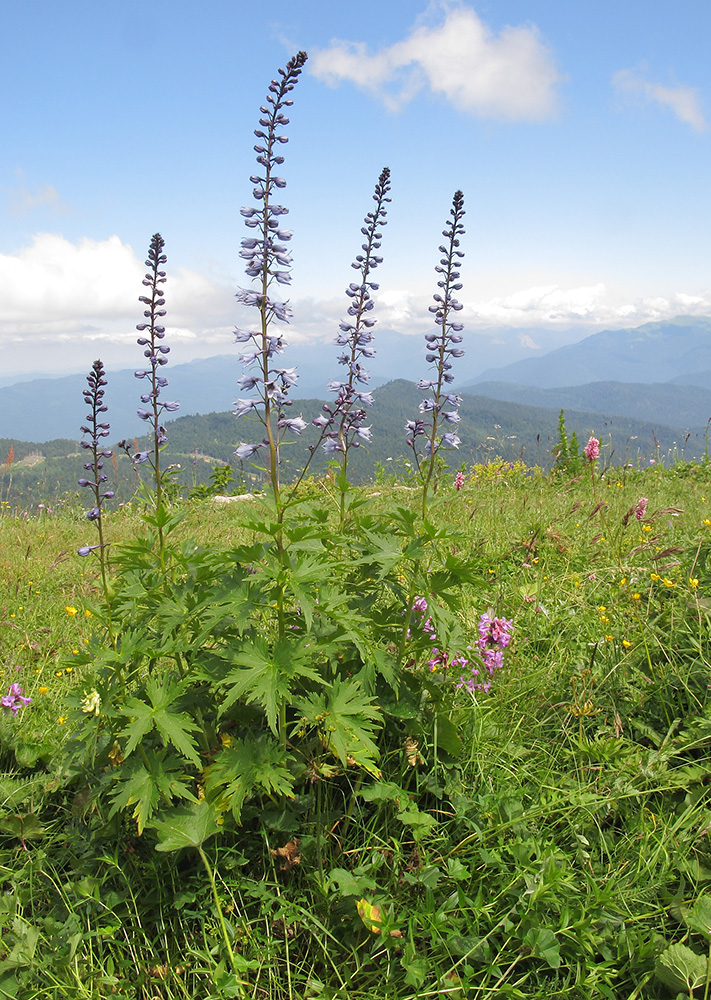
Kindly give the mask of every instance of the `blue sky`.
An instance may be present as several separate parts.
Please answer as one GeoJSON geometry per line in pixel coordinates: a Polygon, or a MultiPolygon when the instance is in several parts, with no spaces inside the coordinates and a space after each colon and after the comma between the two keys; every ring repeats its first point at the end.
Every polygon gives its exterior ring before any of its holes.
{"type": "Polygon", "coordinates": [[[675,8],[660,0],[599,0],[594,5],[548,0],[470,2],[285,0],[259,5],[233,0],[124,0],[120,3],[27,0],[4,8],[0,38],[0,215],[0,362],[4,373],[84,371],[98,355],[113,367],[134,367],[142,261],[152,233],[162,232],[168,256],[167,323],[176,361],[233,352],[231,329],[242,321],[234,290],[248,282],[240,267],[241,205],[250,203],[254,130],[270,78],[298,48],[309,52],[309,63],[295,91],[284,170],[293,241],[292,342],[332,339],[345,308],[344,292],[375,182],[384,165],[392,170],[392,202],[383,244],[378,325],[412,335],[426,331],[440,234],[455,190],[463,189],[467,208],[462,300],[466,330],[496,338],[510,328],[531,352],[606,327],[631,326],[684,313],[711,315],[709,156],[711,133],[711,4],[688,0],[675,8]]]}

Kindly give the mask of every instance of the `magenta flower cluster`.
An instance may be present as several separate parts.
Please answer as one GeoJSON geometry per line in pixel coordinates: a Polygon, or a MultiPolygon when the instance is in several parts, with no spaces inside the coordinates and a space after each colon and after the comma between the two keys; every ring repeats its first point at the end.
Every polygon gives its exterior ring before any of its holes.
{"type": "Polygon", "coordinates": [[[644,497],[639,499],[635,509],[635,517],[638,521],[642,521],[645,517],[648,503],[648,498],[644,497]]]}
{"type": "Polygon", "coordinates": [[[10,711],[14,717],[20,708],[29,704],[32,700],[31,698],[24,696],[22,686],[18,683],[14,683],[9,686],[7,694],[0,698],[0,706],[6,711],[10,711]]]}
{"type": "MultiPolygon", "coordinates": [[[[476,691],[489,692],[495,671],[503,667],[503,652],[510,644],[514,621],[505,618],[491,617],[485,613],[480,618],[478,625],[479,638],[475,647],[467,647],[466,655],[459,652],[452,654],[436,646],[432,647],[430,658],[426,661],[430,672],[441,671],[445,678],[449,670],[459,671],[459,677],[455,684],[457,689],[465,688],[472,694],[476,691]]],[[[413,603],[412,610],[421,616],[420,627],[434,644],[437,638],[435,627],[427,613],[428,604],[424,597],[417,597],[413,603]]]]}
{"type": "Polygon", "coordinates": [[[588,441],[584,449],[585,456],[588,462],[592,463],[598,459],[600,452],[600,441],[592,435],[588,441]]]}

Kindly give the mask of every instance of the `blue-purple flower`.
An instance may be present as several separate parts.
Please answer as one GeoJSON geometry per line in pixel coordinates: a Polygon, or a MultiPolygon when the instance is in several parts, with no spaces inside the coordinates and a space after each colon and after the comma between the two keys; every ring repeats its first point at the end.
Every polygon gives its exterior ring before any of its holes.
{"type": "Polygon", "coordinates": [[[446,390],[446,386],[453,381],[452,360],[463,356],[464,352],[461,348],[463,324],[455,317],[464,308],[454,295],[462,288],[458,268],[464,255],[460,248],[460,237],[463,233],[464,199],[461,191],[457,191],[454,196],[449,220],[443,233],[446,243],[439,248],[443,256],[435,270],[440,276],[437,285],[440,290],[433,296],[434,304],[429,307],[438,328],[438,332],[425,334],[427,350],[426,360],[435,367],[435,377],[418,381],[419,389],[431,394],[420,404],[421,420],[407,422],[405,428],[408,433],[407,442],[413,450],[417,467],[422,473],[424,484],[423,509],[426,505],[427,490],[433,472],[435,455],[443,447],[458,448],[461,442],[457,434],[451,430],[440,435],[439,431],[442,421],[454,426],[461,420],[457,408],[462,398],[446,390]],[[421,451],[416,440],[420,437],[424,438],[424,444],[421,451]]]}
{"type": "MultiPolygon", "coordinates": [[[[254,399],[239,398],[235,404],[237,417],[252,413],[263,425],[269,450],[269,469],[272,485],[278,498],[279,443],[284,432],[300,433],[298,419],[289,420],[284,410],[289,406],[288,391],[297,381],[296,369],[275,367],[271,361],[283,351],[284,345],[280,333],[271,333],[274,322],[288,323],[291,311],[287,303],[272,298],[272,287],[290,285],[291,256],[286,245],[291,239],[292,233],[282,226],[282,218],[289,210],[272,199],[287,184],[277,170],[285,160],[278,150],[288,141],[282,130],[290,123],[283,111],[294,103],[288,96],[297,82],[307,58],[306,53],[300,51],[279,72],[279,78],[271,81],[265,104],[261,106],[255,149],[260,170],[250,178],[257,207],[242,207],[241,213],[252,235],[242,240],[240,255],[246,263],[246,275],[257,282],[257,289],[240,289],[237,294],[238,302],[258,310],[259,318],[255,329],[236,329],[235,342],[246,346],[239,360],[248,369],[240,381],[240,389],[257,393],[254,399]]],[[[261,446],[241,443],[235,454],[241,460],[252,457],[261,446]]]]}
{"type": "Polygon", "coordinates": [[[345,292],[350,301],[347,311],[348,318],[339,323],[340,331],[335,342],[342,349],[337,361],[347,369],[347,378],[343,381],[333,380],[328,383],[328,390],[337,394],[333,405],[323,405],[323,412],[312,421],[321,431],[321,440],[325,454],[342,453],[345,467],[349,448],[371,440],[371,428],[362,426],[367,412],[363,407],[373,403],[372,394],[358,387],[369,383],[371,377],[361,361],[374,357],[373,332],[376,321],[372,314],[374,303],[371,293],[378,290],[379,285],[370,279],[372,273],[384,260],[377,252],[381,246],[382,229],[386,224],[386,204],[390,202],[390,170],[386,166],[380,174],[373,197],[376,204],[374,211],[367,213],[361,231],[366,241],[360,246],[363,253],[356,255],[352,268],[360,272],[359,282],[351,282],[345,292]]]}
{"type": "Polygon", "coordinates": [[[163,412],[176,412],[179,408],[178,401],[160,401],[160,391],[168,385],[168,379],[158,373],[167,364],[170,347],[160,343],[165,337],[166,333],[163,321],[166,314],[164,285],[167,279],[163,267],[167,262],[167,256],[163,253],[165,242],[160,234],[154,234],[151,240],[145,265],[149,269],[141,283],[148,289],[148,294],[139,296],[139,301],[145,306],[144,313],[145,321],[135,327],[143,335],[137,338],[137,343],[144,348],[144,355],[148,360],[149,368],[135,371],[134,376],[140,380],[149,379],[148,391],[140,396],[143,406],[136,411],[139,418],[152,424],[154,448],[130,457],[134,465],[148,461],[151,454],[155,455],[153,462],[158,492],[160,489],[159,451],[167,439],[166,431],[161,421],[163,412]]]}
{"type": "Polygon", "coordinates": [[[104,401],[107,380],[102,360],[96,360],[87,378],[88,388],[83,390],[83,399],[90,411],[86,414],[86,424],[81,427],[82,432],[89,437],[81,441],[81,447],[90,452],[89,460],[83,464],[83,469],[90,474],[78,479],[78,485],[83,489],[88,489],[92,497],[92,506],[87,512],[86,516],[89,521],[96,522],[99,530],[100,542],[98,546],[84,546],[78,550],[80,555],[88,555],[92,550],[103,548],[103,536],[101,522],[102,508],[105,501],[115,496],[114,491],[105,487],[108,477],[104,471],[104,459],[112,457],[112,451],[104,447],[103,440],[110,432],[110,424],[103,418],[109,409],[104,401]]]}

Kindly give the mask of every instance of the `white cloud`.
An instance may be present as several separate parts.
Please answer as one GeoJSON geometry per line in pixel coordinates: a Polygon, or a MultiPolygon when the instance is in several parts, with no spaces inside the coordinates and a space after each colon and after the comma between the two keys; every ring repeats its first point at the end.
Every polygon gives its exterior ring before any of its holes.
{"type": "MultiPolygon", "coordinates": [[[[73,243],[56,234],[36,235],[31,245],[13,255],[0,255],[0,358],[5,372],[82,370],[99,354],[107,364],[128,369],[138,363],[135,326],[141,319],[140,293],[145,264],[117,235],[102,241],[86,239],[73,243]]],[[[495,328],[521,328],[522,345],[533,351],[539,346],[530,336],[534,329],[591,331],[606,326],[630,327],[679,315],[711,315],[711,292],[682,292],[637,299],[623,296],[600,283],[567,288],[554,284],[528,288],[486,299],[463,298],[465,333],[485,332],[495,337],[495,328]]],[[[168,338],[174,349],[171,359],[177,362],[234,351],[232,328],[253,324],[256,311],[240,307],[234,298],[235,289],[190,269],[169,267],[166,289],[168,338]]],[[[331,345],[347,309],[341,293],[325,299],[294,298],[292,323],[280,329],[288,343],[295,345],[316,341],[331,345]]],[[[429,294],[400,287],[376,293],[377,329],[419,336],[433,329],[429,294]]]]}
{"type": "MultiPolygon", "coordinates": [[[[486,26],[471,7],[465,5],[446,6],[442,23],[418,26],[403,40],[370,54],[364,43],[335,40],[328,49],[315,52],[310,58],[310,71],[332,87],[346,80],[373,93],[393,111],[403,107],[425,86],[455,105],[480,117],[508,120],[540,120],[550,116],[557,107],[556,85],[561,78],[550,53],[534,26],[516,27],[506,26],[496,35],[486,26]]],[[[441,5],[435,5],[434,10],[442,11],[441,5]]]]}
{"type": "MultiPolygon", "coordinates": [[[[14,254],[0,254],[0,347],[4,347],[3,364],[15,370],[76,367],[76,357],[100,349],[105,359],[120,360],[129,368],[136,360],[135,327],[142,317],[138,296],[144,292],[141,283],[146,270],[142,259],[115,234],[102,242],[84,238],[75,244],[56,234],[45,233],[35,236],[31,245],[14,254]]],[[[168,313],[166,324],[170,338],[190,348],[191,356],[219,353],[229,347],[235,306],[232,289],[221,287],[199,273],[179,268],[172,275],[169,271],[166,292],[168,313]]]]}
{"type": "Polygon", "coordinates": [[[25,186],[19,186],[5,189],[8,199],[8,213],[12,216],[20,216],[28,214],[38,208],[48,208],[52,210],[52,214],[59,215],[70,213],[74,210],[70,204],[62,200],[58,191],[53,185],[45,185],[33,190],[25,186]]]}
{"type": "Polygon", "coordinates": [[[708,126],[703,110],[701,100],[697,90],[692,87],[679,85],[673,86],[666,86],[646,80],[635,71],[626,69],[618,72],[613,76],[612,82],[615,89],[633,99],[638,99],[645,103],[656,103],[671,110],[680,121],[691,126],[697,132],[705,131],[708,126]]]}

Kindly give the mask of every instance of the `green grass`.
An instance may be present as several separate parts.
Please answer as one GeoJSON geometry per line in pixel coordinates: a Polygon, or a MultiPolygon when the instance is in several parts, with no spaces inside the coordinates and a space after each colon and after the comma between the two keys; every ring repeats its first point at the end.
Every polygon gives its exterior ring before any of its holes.
{"type": "MultiPolygon", "coordinates": [[[[125,996],[144,1000],[233,996],[363,998],[615,998],[704,996],[704,988],[670,988],[655,972],[655,963],[670,944],[682,944],[698,957],[707,954],[708,938],[688,923],[688,908],[711,893],[709,650],[711,471],[702,464],[666,469],[611,471],[601,480],[586,475],[569,482],[517,468],[478,467],[459,493],[443,478],[429,513],[474,575],[451,599],[463,637],[474,638],[479,615],[486,609],[514,620],[515,638],[489,695],[470,696],[444,681],[446,711],[430,726],[404,703],[387,707],[399,726],[379,735],[381,780],[353,767],[323,769],[286,806],[265,797],[235,826],[204,844],[237,970],[230,969],[212,887],[194,850],[159,854],[148,831],[139,836],[131,811],[114,816],[76,780],[63,753],[78,724],[71,703],[94,683],[89,654],[103,644],[98,561],[74,555],[94,530],[77,510],[30,518],[0,517],[0,630],[4,687],[18,680],[33,703],[0,721],[0,997],[39,998],[125,996]],[[650,498],[644,523],[626,516],[642,496],[650,498]],[[277,852],[298,836],[298,863],[290,864],[277,852]],[[380,923],[370,923],[362,902],[379,908],[380,923]],[[399,736],[409,728],[418,746],[405,750],[399,736]]],[[[223,507],[206,501],[185,506],[172,540],[226,550],[251,540],[243,524],[246,501],[223,507]]],[[[419,496],[388,482],[356,490],[372,515],[385,518],[419,496]]],[[[139,509],[133,504],[105,518],[113,553],[145,532],[139,509]]],[[[338,497],[327,478],[306,488],[330,518],[338,519],[338,497]]],[[[412,692],[438,684],[420,660],[409,668],[412,692]]],[[[98,780],[112,780],[109,767],[97,770],[98,780]]]]}

